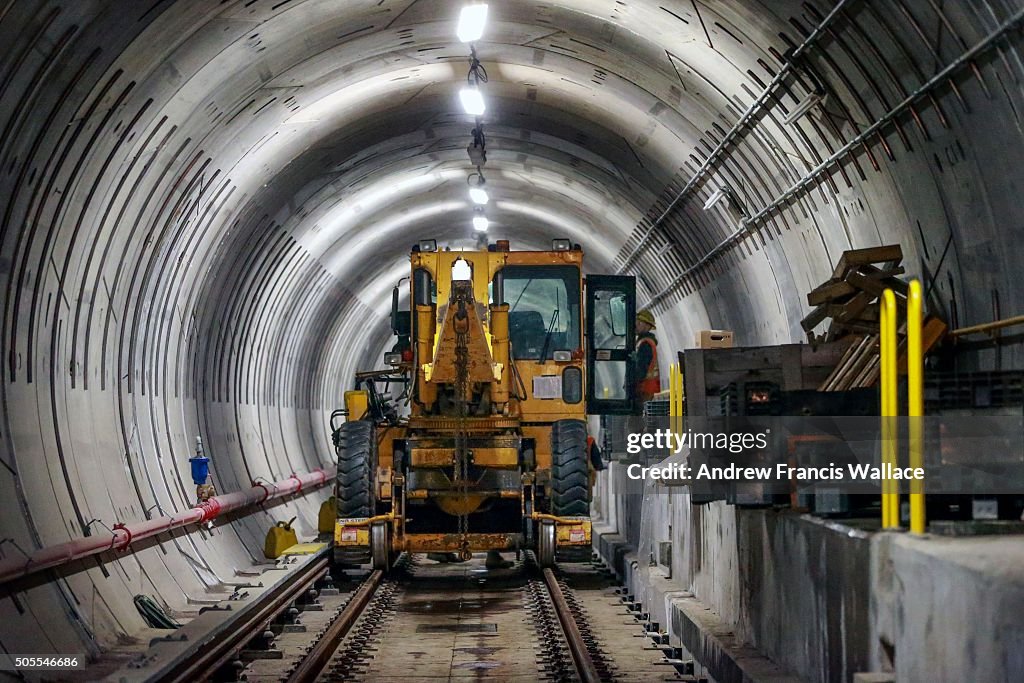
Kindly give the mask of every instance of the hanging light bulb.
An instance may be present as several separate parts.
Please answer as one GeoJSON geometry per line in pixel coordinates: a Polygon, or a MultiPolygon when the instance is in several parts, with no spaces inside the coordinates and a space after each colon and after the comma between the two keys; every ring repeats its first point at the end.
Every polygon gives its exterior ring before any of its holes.
{"type": "Polygon", "coordinates": [[[469,190],[470,199],[476,204],[481,205],[487,205],[489,198],[487,191],[479,187],[471,187],[469,190]]]}
{"type": "Polygon", "coordinates": [[[487,204],[489,200],[489,196],[485,189],[486,181],[482,173],[479,169],[478,172],[470,175],[466,181],[470,184],[469,193],[469,197],[473,203],[482,206],[487,204]]]}
{"type": "Polygon", "coordinates": [[[475,215],[472,222],[475,231],[480,232],[487,232],[489,225],[489,220],[485,216],[481,215],[475,215]]]}
{"type": "Polygon", "coordinates": [[[456,32],[458,37],[461,42],[472,42],[478,40],[482,35],[486,21],[488,8],[487,4],[471,4],[463,7],[460,13],[456,32]]]}
{"type": "Polygon", "coordinates": [[[485,110],[485,103],[481,92],[475,87],[466,87],[461,90],[459,94],[461,103],[466,113],[473,116],[481,116],[485,110]]]}

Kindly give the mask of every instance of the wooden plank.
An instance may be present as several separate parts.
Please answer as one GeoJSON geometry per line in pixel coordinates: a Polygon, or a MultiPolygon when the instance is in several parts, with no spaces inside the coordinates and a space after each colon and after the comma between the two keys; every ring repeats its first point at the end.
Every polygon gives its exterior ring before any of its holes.
{"type": "Polygon", "coordinates": [[[870,277],[877,279],[892,278],[906,273],[905,268],[901,266],[895,267],[890,267],[886,264],[879,268],[873,265],[858,266],[857,270],[862,273],[870,277]]]}
{"type": "Polygon", "coordinates": [[[847,390],[855,386],[858,379],[863,373],[865,367],[869,366],[874,362],[878,355],[876,339],[873,335],[866,337],[866,342],[847,376],[844,379],[841,385],[841,390],[847,390]]]}
{"type": "Polygon", "coordinates": [[[809,306],[816,306],[830,302],[836,299],[856,293],[857,289],[852,285],[844,280],[830,280],[813,290],[807,295],[807,301],[809,306]]]}
{"type": "Polygon", "coordinates": [[[869,337],[865,336],[851,346],[848,353],[844,355],[843,359],[836,367],[833,373],[819,389],[822,391],[832,391],[837,390],[843,385],[844,381],[851,371],[856,366],[868,347],[869,337]]]}
{"type": "MultiPolygon", "coordinates": [[[[930,350],[946,335],[948,328],[944,321],[934,316],[927,316],[922,326],[922,354],[927,355],[930,350]]],[[[900,374],[906,374],[907,370],[907,359],[905,353],[899,357],[898,364],[898,370],[900,374]]]]}
{"type": "Polygon", "coordinates": [[[808,333],[816,327],[828,317],[828,307],[824,305],[818,307],[801,321],[801,327],[808,333]]]}
{"type": "MultiPolygon", "coordinates": [[[[866,272],[861,269],[855,269],[848,272],[846,276],[846,281],[856,288],[869,293],[876,297],[880,297],[885,289],[889,288],[905,297],[909,287],[906,283],[896,278],[875,278],[870,271],[866,272]]],[[[900,297],[897,297],[897,303],[901,305],[900,297]]]]}
{"type": "Polygon", "coordinates": [[[876,354],[858,377],[853,381],[852,388],[864,388],[876,385],[879,377],[880,363],[880,359],[876,354]]]}
{"type": "Polygon", "coordinates": [[[833,278],[842,279],[848,269],[854,266],[878,263],[894,262],[898,265],[903,259],[902,249],[899,244],[889,245],[844,251],[833,273],[833,278]]]}
{"type": "Polygon", "coordinates": [[[876,297],[870,293],[862,291],[847,302],[840,304],[829,304],[827,309],[830,316],[837,322],[844,323],[856,320],[859,316],[876,297]]]}
{"type": "Polygon", "coordinates": [[[948,327],[946,323],[940,319],[934,316],[927,316],[923,324],[922,331],[922,348],[923,354],[927,354],[935,345],[945,337],[948,331],[948,327]]]}

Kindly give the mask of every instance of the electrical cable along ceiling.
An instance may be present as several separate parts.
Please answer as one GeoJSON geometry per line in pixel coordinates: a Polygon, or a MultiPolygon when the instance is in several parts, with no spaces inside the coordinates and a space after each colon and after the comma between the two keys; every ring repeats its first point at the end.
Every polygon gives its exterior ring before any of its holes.
{"type": "MultiPolygon", "coordinates": [[[[3,407],[0,495],[13,511],[0,524],[4,556],[193,505],[187,460],[194,435],[203,434],[219,491],[234,491],[330,463],[326,421],[356,369],[379,362],[392,287],[415,240],[428,237],[457,248],[475,246],[467,148],[476,121],[461,108],[468,49],[455,35],[463,2],[444,0],[261,0],[104,3],[36,1],[8,3],[0,14],[0,139],[3,407]]],[[[661,344],[682,349],[702,327],[732,328],[743,345],[798,340],[804,293],[824,278],[843,249],[898,241],[929,287],[933,303],[953,325],[1024,307],[1016,265],[1024,261],[1024,219],[1014,186],[1021,145],[1020,2],[949,3],[865,0],[799,2],[587,0],[538,2],[490,2],[483,34],[472,43],[485,71],[487,238],[509,238],[515,248],[543,247],[562,235],[584,245],[592,271],[633,273],[658,314],[661,344]]],[[[56,652],[109,645],[143,627],[131,595],[150,592],[178,611],[253,562],[268,518],[258,517],[160,542],[117,562],[81,564],[61,580],[0,599],[6,647],[50,640],[56,652]]],[[[298,515],[300,531],[315,528],[316,500],[299,498],[273,517],[298,515]]]]}

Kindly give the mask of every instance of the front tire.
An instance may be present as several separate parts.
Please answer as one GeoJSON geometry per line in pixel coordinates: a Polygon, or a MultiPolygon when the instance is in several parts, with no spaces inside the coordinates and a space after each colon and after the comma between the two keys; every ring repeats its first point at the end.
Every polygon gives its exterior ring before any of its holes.
{"type": "Polygon", "coordinates": [[[587,444],[587,424],[581,420],[559,420],[552,425],[551,438],[552,465],[551,474],[551,513],[557,516],[589,516],[590,506],[590,485],[589,462],[587,444]]]}
{"type": "MultiPolygon", "coordinates": [[[[374,516],[374,504],[372,488],[372,475],[376,457],[376,440],[374,424],[368,421],[345,422],[334,434],[334,441],[338,458],[336,482],[337,519],[368,518],[374,516]]],[[[347,547],[336,547],[334,551],[335,562],[345,566],[365,564],[371,560],[369,548],[347,547]]]]}

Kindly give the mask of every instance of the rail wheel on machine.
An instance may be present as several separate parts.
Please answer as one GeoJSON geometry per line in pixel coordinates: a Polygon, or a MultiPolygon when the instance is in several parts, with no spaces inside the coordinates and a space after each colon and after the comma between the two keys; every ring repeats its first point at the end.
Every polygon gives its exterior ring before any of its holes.
{"type": "MultiPolygon", "coordinates": [[[[356,421],[343,423],[333,436],[338,458],[336,484],[337,519],[365,519],[374,516],[374,503],[372,483],[376,446],[374,424],[369,421],[356,421]]],[[[335,562],[343,566],[357,566],[371,561],[370,548],[352,547],[335,547],[334,552],[335,562]]]]}
{"type": "Polygon", "coordinates": [[[539,530],[537,544],[537,563],[541,568],[553,567],[555,563],[556,529],[556,525],[553,521],[545,520],[539,524],[539,530]]]}
{"type": "Polygon", "coordinates": [[[371,525],[370,530],[371,554],[372,568],[387,571],[390,567],[393,561],[393,556],[391,549],[390,537],[388,524],[384,522],[378,522],[371,525]]]}

